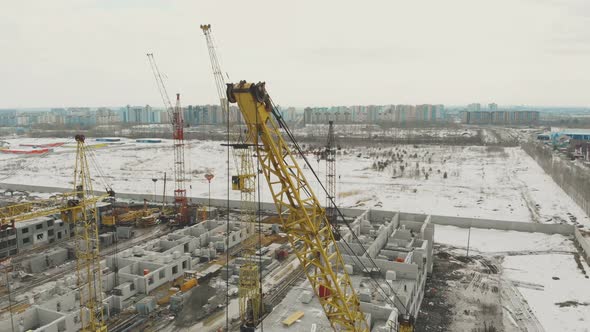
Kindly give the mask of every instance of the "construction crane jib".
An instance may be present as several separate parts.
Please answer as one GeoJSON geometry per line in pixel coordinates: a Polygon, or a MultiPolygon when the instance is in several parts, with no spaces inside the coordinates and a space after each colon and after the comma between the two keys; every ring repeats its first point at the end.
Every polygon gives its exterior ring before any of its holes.
{"type": "Polygon", "coordinates": [[[279,127],[271,115],[279,117],[272,105],[263,83],[254,84],[242,81],[239,84],[227,84],[227,97],[230,103],[237,103],[248,129],[250,143],[260,146],[257,156],[261,168],[268,184],[282,224],[287,234],[291,245],[300,262],[303,269],[333,329],[337,331],[371,331],[364,315],[360,309],[360,302],[351,282],[350,276],[345,272],[343,259],[333,235],[332,228],[318,199],[314,194],[287,142],[283,138],[279,127]]]}
{"type": "Polygon", "coordinates": [[[226,115],[229,110],[225,92],[226,87],[225,82],[215,47],[211,33],[211,27],[210,23],[205,25],[199,25],[205,36],[208,50],[211,62],[211,65],[215,81],[217,92],[220,99],[220,104],[223,111],[226,115]]]}

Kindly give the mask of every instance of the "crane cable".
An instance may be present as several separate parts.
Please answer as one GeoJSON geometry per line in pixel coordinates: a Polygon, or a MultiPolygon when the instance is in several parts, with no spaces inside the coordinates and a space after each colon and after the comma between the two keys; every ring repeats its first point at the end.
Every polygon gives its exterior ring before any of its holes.
{"type": "MultiPolygon", "coordinates": [[[[223,85],[222,93],[225,93],[224,89],[225,89],[226,82],[231,82],[228,72],[222,72],[221,69],[222,68],[221,63],[220,49],[217,47],[217,43],[212,33],[208,33],[211,43],[211,47],[214,51],[214,60],[217,64],[219,72],[220,77],[222,81],[223,85]]],[[[238,127],[238,133],[237,143],[245,143],[247,138],[243,136],[245,127],[244,123],[241,121],[239,121],[239,114],[236,114],[236,120],[238,127]]],[[[231,106],[226,96],[225,100],[226,102],[226,111],[228,114],[227,119],[229,123],[231,111],[231,106]]],[[[215,68],[213,68],[214,76],[215,74],[215,68]]]]}
{"type": "MultiPolygon", "coordinates": [[[[341,235],[339,231],[336,228],[335,231],[339,234],[345,249],[349,252],[352,257],[355,257],[364,270],[369,271],[369,270],[358,255],[353,250],[348,243],[341,235]]],[[[376,279],[369,275],[371,282],[379,288],[387,301],[388,302],[395,307],[395,300],[392,301],[386,291],[381,287],[380,283],[376,279]]],[[[350,230],[352,235],[366,253],[366,250],[354,232],[349,224],[339,210],[338,211],[340,216],[350,230]]],[[[367,258],[371,261],[377,270],[380,271],[370,256],[367,253],[367,258]]],[[[396,293],[388,283],[391,292],[397,297],[398,297],[396,293]]],[[[407,310],[406,306],[399,300],[398,300],[406,312],[407,310]]],[[[306,163],[310,169],[314,173],[313,169],[306,159],[306,163]]],[[[309,195],[311,194],[307,188],[303,188],[306,193],[309,195]]]]}
{"type": "MultiPolygon", "coordinates": [[[[276,111],[275,105],[271,98],[268,97],[271,104],[273,114],[279,124],[280,128],[282,128],[289,137],[298,153],[303,159],[320,185],[323,191],[327,194],[327,190],[326,189],[319,179],[319,177],[312,167],[287,125],[282,118],[279,112],[276,111]]],[[[329,198],[331,202],[335,207],[335,209],[340,217],[344,222],[354,238],[359,244],[362,249],[365,256],[377,271],[381,272],[381,270],[369,254],[364,246],[340,210],[335,204],[333,199],[329,198]]],[[[353,257],[356,257],[359,262],[367,272],[369,271],[358,255],[354,251],[343,237],[340,236],[341,240],[349,250],[353,257]]],[[[406,314],[408,313],[408,308],[402,303],[397,294],[393,289],[390,284],[386,282],[391,293],[395,295],[395,297],[403,308],[406,314]]],[[[389,299],[389,297],[378,281],[373,277],[369,275],[371,280],[374,281],[377,286],[386,296],[384,298],[389,299]]],[[[311,194],[306,186],[301,188],[311,197],[311,194]]],[[[341,235],[338,229],[333,229],[340,235],[341,235]]],[[[392,301],[391,304],[395,306],[395,301],[392,301]]],[[[292,173],[294,172],[291,168],[292,173]]]]}
{"type": "MultiPolygon", "coordinates": [[[[261,213],[261,200],[260,198],[261,194],[259,170],[260,170],[260,160],[258,157],[260,152],[258,143],[256,140],[255,151],[257,156],[256,161],[256,171],[257,187],[258,195],[254,199],[258,198],[257,216],[258,226],[258,252],[261,253],[262,242],[261,225],[261,221],[262,217],[261,213]]],[[[259,261],[258,271],[259,275],[259,294],[260,298],[259,305],[259,314],[263,312],[262,291],[263,290],[262,285],[263,278],[262,271],[262,255],[258,255],[259,261]]],[[[262,319],[260,322],[260,331],[264,332],[264,324],[262,319]]],[[[259,121],[259,115],[256,111],[256,123],[260,122],[259,121]]],[[[247,154],[247,158],[251,158],[251,154],[247,154]]],[[[256,132],[256,139],[258,139],[258,132],[256,132]]],[[[240,134],[240,138],[242,138],[241,133],[240,134]]],[[[228,102],[228,108],[229,106],[229,100],[228,102]]],[[[240,129],[241,132],[241,126],[240,129]]]]}
{"type": "MultiPolygon", "coordinates": [[[[226,115],[227,117],[227,138],[227,163],[226,161],[227,169],[227,204],[226,209],[227,213],[226,226],[226,233],[225,240],[228,245],[226,249],[226,304],[225,314],[226,324],[226,330],[229,331],[230,330],[229,319],[229,305],[230,301],[229,288],[230,271],[229,267],[230,255],[229,245],[230,227],[230,195],[231,183],[230,160],[230,126],[229,121],[230,117],[228,111],[226,115]]],[[[211,213],[209,212],[210,205],[207,209],[208,213],[211,213]]]]}
{"type": "MultiPolygon", "coordinates": [[[[97,159],[96,155],[93,149],[91,149],[85,148],[86,154],[91,163],[98,174],[98,178],[100,178],[102,184],[106,191],[112,190],[112,184],[107,182],[107,176],[98,162],[97,159]]],[[[92,177],[95,178],[97,177],[92,177]]]]}

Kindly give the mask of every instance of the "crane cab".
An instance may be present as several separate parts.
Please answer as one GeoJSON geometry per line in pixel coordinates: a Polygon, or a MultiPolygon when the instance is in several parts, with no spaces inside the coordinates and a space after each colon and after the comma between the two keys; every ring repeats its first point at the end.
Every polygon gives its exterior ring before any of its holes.
{"type": "Polygon", "coordinates": [[[235,175],[233,176],[232,177],[232,190],[241,191],[244,186],[244,178],[243,176],[235,175]]]}
{"type": "Polygon", "coordinates": [[[244,174],[242,175],[236,175],[232,176],[232,190],[239,191],[250,191],[250,192],[254,190],[253,188],[247,188],[246,183],[247,178],[251,178],[256,177],[252,174],[244,174]]]}

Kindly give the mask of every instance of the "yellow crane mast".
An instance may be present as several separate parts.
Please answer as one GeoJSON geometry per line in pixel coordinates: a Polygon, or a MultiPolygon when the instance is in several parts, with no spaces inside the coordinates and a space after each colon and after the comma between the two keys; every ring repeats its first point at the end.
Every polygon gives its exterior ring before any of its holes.
{"type": "Polygon", "coordinates": [[[74,245],[76,258],[77,284],[79,292],[81,331],[86,332],[106,332],[107,328],[105,324],[102,303],[102,283],[100,263],[98,231],[98,211],[96,203],[110,197],[114,197],[114,192],[107,187],[107,194],[95,196],[92,185],[86,153],[85,136],[76,134],[75,139],[77,143],[76,158],[74,173],[74,188],[73,192],[61,194],[51,199],[13,205],[0,209],[0,224],[14,223],[39,217],[57,214],[61,214],[62,221],[74,224],[74,245]]]}
{"type": "Polygon", "coordinates": [[[360,309],[360,302],[352,284],[350,277],[344,270],[344,263],[324,209],[313,192],[288,144],[283,138],[279,127],[271,115],[275,111],[263,83],[254,84],[243,81],[239,83],[227,85],[227,97],[229,102],[238,104],[249,132],[248,138],[252,144],[259,146],[257,157],[263,173],[266,178],[282,224],[289,237],[290,243],[333,329],[337,331],[371,331],[364,315],[360,309]]]}
{"type": "Polygon", "coordinates": [[[235,147],[240,163],[240,175],[232,177],[232,186],[234,190],[239,190],[241,197],[240,205],[241,209],[241,220],[247,225],[249,237],[243,243],[243,249],[242,258],[244,262],[240,267],[239,276],[238,292],[241,324],[244,331],[253,330],[257,326],[260,321],[262,313],[262,300],[260,282],[260,272],[256,254],[256,250],[259,246],[258,239],[255,235],[256,209],[255,200],[256,177],[252,162],[252,156],[250,147],[246,146],[242,148],[235,147]]]}
{"type": "Polygon", "coordinates": [[[81,320],[81,331],[88,332],[102,332],[107,330],[104,320],[104,315],[102,305],[102,279],[100,263],[98,228],[98,211],[95,200],[87,200],[94,195],[86,152],[85,135],[76,135],[77,148],[74,172],[74,189],[76,196],[68,200],[68,206],[78,206],[79,209],[66,212],[66,221],[74,223],[75,227],[75,248],[77,268],[77,282],[80,294],[81,320]]]}
{"type": "MultiPolygon", "coordinates": [[[[241,221],[246,224],[250,236],[242,242],[242,257],[243,263],[240,267],[238,288],[239,306],[242,331],[253,331],[260,321],[262,314],[262,302],[259,267],[255,253],[259,243],[255,235],[256,209],[256,199],[255,195],[256,183],[256,175],[253,165],[251,144],[246,144],[240,131],[238,143],[231,145],[238,175],[232,176],[232,189],[240,192],[241,221]]],[[[220,103],[225,116],[231,121],[229,105],[225,94],[226,86],[211,33],[211,24],[199,26],[204,33],[210,57],[213,74],[220,103]]]]}

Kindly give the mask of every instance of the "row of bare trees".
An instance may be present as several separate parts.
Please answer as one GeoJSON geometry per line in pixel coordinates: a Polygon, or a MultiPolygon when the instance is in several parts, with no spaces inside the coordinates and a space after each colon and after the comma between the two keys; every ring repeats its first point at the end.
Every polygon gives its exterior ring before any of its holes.
{"type": "Polygon", "coordinates": [[[590,170],[586,167],[578,165],[574,162],[561,157],[555,154],[550,148],[537,143],[530,142],[522,145],[522,147],[553,179],[585,212],[588,216],[590,213],[590,170]]]}

